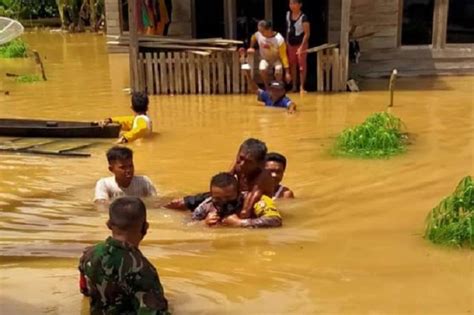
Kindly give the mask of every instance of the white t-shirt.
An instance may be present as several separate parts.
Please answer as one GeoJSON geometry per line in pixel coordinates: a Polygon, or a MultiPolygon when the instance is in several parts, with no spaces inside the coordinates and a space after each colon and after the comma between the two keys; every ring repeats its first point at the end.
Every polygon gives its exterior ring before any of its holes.
{"type": "Polygon", "coordinates": [[[96,183],[94,201],[101,200],[109,200],[125,196],[131,196],[141,198],[153,196],[156,196],[157,194],[156,190],[151,180],[146,176],[134,176],[129,186],[125,188],[119,186],[115,180],[114,176],[110,177],[102,178],[96,183]]]}

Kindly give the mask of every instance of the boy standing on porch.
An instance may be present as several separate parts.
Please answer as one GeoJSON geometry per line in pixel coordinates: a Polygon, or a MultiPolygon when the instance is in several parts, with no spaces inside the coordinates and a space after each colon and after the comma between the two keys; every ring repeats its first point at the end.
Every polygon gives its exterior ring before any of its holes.
{"type": "Polygon", "coordinates": [[[272,22],[263,20],[258,23],[258,31],[252,36],[250,46],[250,48],[246,51],[251,54],[255,52],[255,45],[258,44],[261,59],[259,65],[259,69],[266,88],[268,87],[271,80],[269,74],[274,68],[276,81],[282,81],[283,75],[283,68],[285,72],[285,78],[288,83],[291,81],[291,77],[289,69],[289,65],[285,40],[281,34],[273,30],[272,22]]]}

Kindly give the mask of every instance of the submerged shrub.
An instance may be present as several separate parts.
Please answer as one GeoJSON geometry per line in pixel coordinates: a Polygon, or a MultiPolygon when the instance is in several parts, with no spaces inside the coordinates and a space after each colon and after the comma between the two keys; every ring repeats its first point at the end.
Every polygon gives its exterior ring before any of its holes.
{"type": "Polygon", "coordinates": [[[400,119],[386,112],[381,112],[368,117],[365,122],[353,128],[349,128],[343,131],[336,140],[334,151],[335,155],[351,156],[369,158],[381,158],[399,154],[405,151],[406,138],[402,132],[403,123],[400,119]]]}
{"type": "Polygon", "coordinates": [[[0,58],[22,58],[27,57],[27,51],[28,47],[27,45],[23,40],[19,39],[16,39],[3,45],[0,45],[0,58]]]}
{"type": "Polygon", "coordinates": [[[430,239],[433,243],[458,246],[467,246],[474,249],[474,183],[472,177],[467,176],[460,182],[452,195],[442,200],[440,204],[431,211],[428,216],[426,222],[425,238],[430,239]]]}
{"type": "Polygon", "coordinates": [[[42,81],[42,79],[40,76],[36,75],[21,75],[16,78],[16,82],[23,83],[30,83],[35,82],[42,81]]]}

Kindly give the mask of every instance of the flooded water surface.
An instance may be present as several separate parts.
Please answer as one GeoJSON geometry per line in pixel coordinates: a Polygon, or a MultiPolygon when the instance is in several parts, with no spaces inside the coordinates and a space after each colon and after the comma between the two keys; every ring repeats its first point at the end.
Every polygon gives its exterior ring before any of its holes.
{"type": "MultiPolygon", "coordinates": [[[[472,251],[433,246],[422,238],[425,216],[442,198],[452,192],[460,178],[474,173],[474,77],[400,79],[393,112],[404,121],[413,139],[406,154],[387,160],[362,160],[335,158],[328,153],[334,138],[344,128],[359,123],[372,113],[384,110],[388,100],[385,82],[367,82],[362,93],[292,95],[300,110],[293,115],[259,106],[252,95],[220,96],[160,96],[151,98],[150,111],[156,133],[153,138],[129,145],[135,152],[136,173],[150,176],[164,198],[206,190],[211,176],[229,168],[240,143],[248,137],[261,138],[271,150],[285,154],[289,161],[284,183],[293,189],[297,197],[294,201],[278,202],[285,222],[283,228],[270,230],[213,229],[189,224],[189,214],[170,211],[157,206],[157,201],[148,201],[151,228],[141,248],[158,269],[173,311],[179,314],[474,314],[474,264],[472,251]]],[[[100,177],[109,176],[104,152],[113,142],[105,140],[91,149],[92,158],[76,159],[0,154],[0,314],[86,314],[89,306],[78,291],[77,261],[83,248],[107,237],[106,212],[96,210],[91,201],[95,183],[100,177]]],[[[87,121],[130,113],[129,96],[122,90],[128,87],[128,56],[106,54],[105,37],[87,34],[77,35],[40,33],[25,35],[27,42],[42,53],[49,81],[21,85],[5,77],[6,72],[22,74],[35,71],[33,60],[0,60],[0,90],[10,90],[10,96],[0,95],[0,117],[82,120],[87,121]]]]}

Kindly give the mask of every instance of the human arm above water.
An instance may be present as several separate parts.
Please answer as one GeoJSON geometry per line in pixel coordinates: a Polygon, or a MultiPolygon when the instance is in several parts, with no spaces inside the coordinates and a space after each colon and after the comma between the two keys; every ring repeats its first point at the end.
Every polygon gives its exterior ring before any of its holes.
{"type": "Polygon", "coordinates": [[[95,187],[94,199],[93,200],[95,204],[100,205],[108,205],[110,199],[105,178],[101,178],[103,179],[98,180],[95,187]]]}
{"type": "Polygon", "coordinates": [[[244,70],[244,74],[246,78],[249,85],[250,92],[255,94],[255,93],[259,94],[261,90],[260,90],[258,86],[251,76],[251,71],[249,70],[244,70]]]}
{"type": "Polygon", "coordinates": [[[310,24],[307,18],[303,20],[303,24],[304,36],[301,44],[297,51],[297,55],[299,55],[305,52],[304,49],[306,48],[309,41],[310,35],[310,24]]]}
{"type": "Polygon", "coordinates": [[[242,219],[246,219],[251,217],[254,205],[261,199],[263,195],[272,195],[274,190],[275,185],[273,179],[267,171],[263,170],[262,172],[255,181],[255,183],[246,195],[244,200],[244,204],[242,210],[238,216],[242,219]]]}
{"type": "Polygon", "coordinates": [[[222,219],[222,224],[228,226],[232,227],[255,228],[263,228],[280,227],[282,224],[282,219],[280,214],[276,208],[275,204],[269,197],[263,196],[261,200],[254,205],[253,212],[255,218],[241,219],[236,215],[232,215],[222,219]]]}

